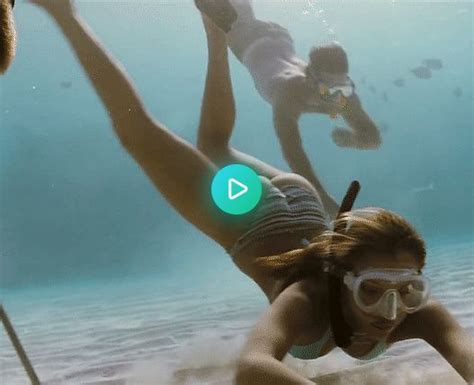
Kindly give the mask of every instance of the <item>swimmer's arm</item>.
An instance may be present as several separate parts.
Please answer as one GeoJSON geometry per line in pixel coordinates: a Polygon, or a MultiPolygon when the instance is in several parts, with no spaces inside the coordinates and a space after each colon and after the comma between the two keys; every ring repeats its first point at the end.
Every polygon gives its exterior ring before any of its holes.
{"type": "Polygon", "coordinates": [[[290,349],[298,333],[310,327],[312,319],[308,314],[314,314],[314,306],[307,297],[299,293],[287,289],[281,293],[264,314],[252,331],[240,357],[236,375],[236,385],[314,385],[313,382],[287,368],[281,361],[290,349]]]}
{"type": "Polygon", "coordinates": [[[273,115],[274,125],[282,150],[284,157],[288,163],[293,172],[300,174],[304,177],[318,190],[322,189],[322,186],[315,173],[312,167],[309,159],[304,150],[298,123],[299,115],[288,111],[285,107],[277,105],[273,109],[273,115]]]}
{"type": "Polygon", "coordinates": [[[420,338],[426,341],[438,351],[469,384],[474,384],[474,342],[472,337],[462,328],[454,317],[449,313],[445,307],[435,300],[430,300],[430,302],[421,310],[408,316],[395,333],[394,340],[400,340],[414,338],[420,338]]]}
{"type": "Polygon", "coordinates": [[[325,208],[332,219],[337,215],[338,205],[322,185],[317,176],[304,149],[299,129],[298,122],[299,114],[291,112],[288,107],[280,103],[273,106],[273,117],[275,130],[279,139],[283,154],[292,171],[306,178],[317,190],[323,202],[325,208]]]}
{"type": "Polygon", "coordinates": [[[381,138],[379,130],[373,121],[363,108],[359,98],[356,94],[355,94],[348,98],[346,107],[342,108],[340,112],[341,115],[352,130],[337,127],[333,132],[333,139],[335,143],[342,147],[349,147],[361,149],[377,149],[381,144],[381,138]]]}

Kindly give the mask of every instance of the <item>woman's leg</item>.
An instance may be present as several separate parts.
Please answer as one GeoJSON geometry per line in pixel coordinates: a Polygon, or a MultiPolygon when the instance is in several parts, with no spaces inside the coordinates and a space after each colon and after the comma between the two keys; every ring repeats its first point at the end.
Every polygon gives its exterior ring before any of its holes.
{"type": "Polygon", "coordinates": [[[237,13],[237,20],[233,25],[231,30],[227,33],[229,46],[236,57],[241,61],[243,60],[244,53],[254,42],[263,37],[270,36],[270,24],[257,19],[256,18],[253,9],[253,0],[229,0],[237,13]]]}
{"type": "Polygon", "coordinates": [[[242,228],[232,222],[232,218],[218,211],[211,202],[210,191],[210,184],[216,169],[215,165],[205,156],[192,146],[172,133],[160,123],[155,121],[149,116],[125,72],[117,62],[110,57],[93,35],[86,24],[76,15],[69,1],[65,0],[32,0],[32,2],[45,8],[57,22],[69,42],[107,109],[120,142],[146,173],[160,192],[181,215],[198,228],[226,248],[230,247],[242,232],[242,228]]]}
{"type": "Polygon", "coordinates": [[[208,67],[198,135],[198,148],[220,167],[230,163],[238,163],[245,164],[254,169],[257,173],[270,179],[285,173],[251,156],[238,151],[230,147],[229,143],[235,121],[235,106],[229,68],[226,36],[209,18],[203,15],[203,21],[206,32],[208,45],[208,67]]]}

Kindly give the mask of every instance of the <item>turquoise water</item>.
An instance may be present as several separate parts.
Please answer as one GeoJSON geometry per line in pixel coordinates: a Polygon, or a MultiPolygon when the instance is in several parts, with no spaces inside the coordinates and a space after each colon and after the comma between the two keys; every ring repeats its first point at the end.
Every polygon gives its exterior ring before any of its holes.
{"type": "MultiPolygon", "coordinates": [[[[118,145],[103,108],[58,30],[43,13],[27,4],[20,4],[16,11],[19,34],[18,57],[12,68],[2,80],[1,181],[1,224],[2,286],[44,285],[55,282],[110,277],[139,276],[148,273],[161,277],[207,261],[211,270],[216,258],[222,258],[222,251],[177,216],[118,145]]],[[[418,4],[377,2],[350,4],[341,7],[329,2],[309,7],[307,2],[276,3],[256,2],[256,15],[279,22],[290,29],[302,58],[306,56],[310,46],[335,38],[344,45],[349,55],[351,73],[367,111],[384,130],[384,144],[380,150],[364,152],[341,149],[333,144],[329,135],[332,124],[326,117],[304,116],[301,125],[306,150],[329,191],[340,197],[351,179],[359,179],[364,186],[357,205],[378,205],[398,211],[407,216],[428,239],[435,243],[470,238],[473,232],[472,91],[472,3],[418,4]],[[440,58],[445,66],[428,80],[417,79],[409,70],[420,65],[423,58],[440,58]],[[400,89],[391,82],[404,77],[406,85],[400,89]],[[464,91],[459,99],[452,93],[458,86],[464,91]],[[385,91],[388,103],[381,98],[385,91]]],[[[206,64],[205,40],[199,18],[190,2],[145,2],[139,6],[125,3],[79,2],[77,7],[105,45],[127,68],[148,108],[174,132],[194,143],[206,64]]],[[[232,73],[237,103],[238,119],[233,140],[235,146],[286,170],[271,124],[269,106],[258,96],[247,71],[232,56],[232,73]]]]}
{"type": "MultiPolygon", "coordinates": [[[[220,350],[207,341],[200,343],[193,356],[217,355],[240,344],[236,341],[251,327],[267,302],[257,287],[234,266],[224,251],[177,215],[118,144],[105,111],[59,30],[45,13],[22,1],[15,8],[19,40],[17,57],[11,69],[0,80],[0,296],[47,384],[79,383],[125,384],[132,366],[159,353],[168,358],[204,329],[213,329],[227,344],[220,350]],[[117,382],[98,381],[95,377],[117,378],[117,382]]],[[[343,1],[255,1],[256,16],[283,24],[292,33],[299,55],[306,60],[310,46],[336,39],[342,43],[349,55],[350,72],[366,110],[382,129],[383,145],[378,151],[361,151],[338,148],[329,136],[334,123],[327,117],[306,115],[299,121],[306,150],[325,186],[340,200],[351,180],[358,179],[363,185],[356,206],[381,206],[404,214],[426,238],[429,252],[427,274],[434,279],[434,293],[473,335],[472,297],[474,212],[473,115],[473,2],[343,1]],[[410,72],[428,58],[442,59],[443,68],[432,71],[431,79],[420,79],[410,72]],[[405,79],[403,88],[393,84],[399,78],[405,79]]],[[[77,1],[77,8],[104,45],[125,66],[150,112],[177,134],[195,144],[207,59],[207,48],[201,21],[191,1],[77,1]]],[[[287,171],[272,125],[270,107],[260,98],[246,69],[230,55],[233,85],[237,104],[237,120],[232,145],[287,171]]],[[[0,368],[13,385],[26,380],[11,349],[0,356],[0,368]]],[[[392,355],[407,353],[404,345],[392,355]]],[[[7,343],[0,332],[0,345],[7,343]]]]}
{"type": "MultiPolygon", "coordinates": [[[[19,38],[18,55],[12,68],[1,80],[2,91],[0,144],[1,212],[0,231],[2,288],[31,288],[105,279],[132,279],[148,275],[160,280],[185,277],[190,280],[213,274],[216,268],[235,269],[222,250],[175,214],[120,146],[113,133],[107,115],[58,29],[44,13],[28,4],[21,3],[15,8],[19,38]]],[[[472,3],[347,2],[342,6],[332,2],[255,2],[257,16],[279,22],[290,30],[300,54],[305,60],[310,46],[337,38],[349,53],[350,72],[367,111],[383,129],[383,146],[377,151],[343,150],[331,142],[330,131],[334,123],[326,117],[307,115],[301,120],[302,135],[313,164],[329,191],[340,199],[351,179],[359,179],[363,187],[357,206],[374,205],[396,210],[406,216],[426,238],[430,246],[473,239],[473,220],[472,3]],[[427,80],[419,79],[410,72],[426,58],[441,58],[444,67],[427,80]],[[397,77],[405,80],[405,87],[397,87],[392,83],[397,77]],[[455,88],[462,88],[462,97],[454,96],[455,88]]],[[[149,110],[172,130],[189,141],[194,142],[203,87],[207,54],[202,24],[191,2],[147,1],[141,3],[80,1],[76,6],[106,47],[126,66],[149,110]]],[[[282,158],[272,126],[270,108],[258,95],[245,68],[231,56],[232,71],[238,118],[232,142],[236,147],[284,169],[288,169],[282,158]]]]}

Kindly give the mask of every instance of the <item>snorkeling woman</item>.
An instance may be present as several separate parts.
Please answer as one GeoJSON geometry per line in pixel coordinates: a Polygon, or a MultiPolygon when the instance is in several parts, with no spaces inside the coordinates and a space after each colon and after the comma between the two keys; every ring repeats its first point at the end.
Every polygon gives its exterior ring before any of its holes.
{"type": "Polygon", "coordinates": [[[16,47],[16,36],[15,25],[13,15],[14,0],[0,0],[0,74],[4,74],[14,59],[16,47]]]}
{"type": "MultiPolygon", "coordinates": [[[[299,175],[286,173],[231,148],[229,142],[235,119],[235,108],[228,64],[226,36],[203,16],[208,42],[209,61],[198,136],[198,149],[186,142],[149,115],[124,70],[105,50],[75,11],[70,0],[31,0],[36,4],[43,7],[56,21],[67,38],[109,113],[115,132],[123,146],[148,176],[157,189],[182,216],[228,251],[236,265],[260,286],[271,304],[252,332],[240,358],[236,376],[237,384],[308,385],[313,383],[280,362],[288,352],[299,358],[316,358],[329,352],[338,345],[350,356],[370,359],[395,342],[412,338],[422,338],[430,344],[468,381],[474,381],[472,340],[442,305],[429,297],[429,283],[422,273],[425,260],[425,248],[422,240],[412,227],[399,215],[380,208],[362,209],[344,212],[335,221],[335,231],[331,231],[318,192],[311,183],[299,175]],[[210,183],[218,168],[229,163],[249,164],[262,178],[263,195],[255,210],[236,218],[219,211],[212,203],[209,192],[210,183]]],[[[341,206],[341,211],[348,211],[357,188],[356,184],[341,206]]]]}
{"type": "MultiPolygon", "coordinates": [[[[346,53],[341,45],[335,42],[311,48],[308,64],[297,56],[292,38],[287,30],[278,24],[257,19],[254,13],[251,0],[195,0],[196,4],[201,11],[206,14],[222,29],[227,32],[229,46],[237,58],[247,67],[253,78],[258,92],[272,106],[274,127],[280,142],[284,157],[293,171],[303,176],[319,190],[321,187],[303,147],[298,125],[298,120],[303,113],[319,113],[328,115],[334,118],[338,115],[342,116],[350,128],[336,127],[332,133],[333,140],[338,146],[362,149],[374,149],[380,146],[381,138],[378,128],[364,110],[356,93],[354,84],[348,75],[349,65],[346,53]]],[[[336,202],[332,201],[325,209],[335,211],[336,202]]]]}

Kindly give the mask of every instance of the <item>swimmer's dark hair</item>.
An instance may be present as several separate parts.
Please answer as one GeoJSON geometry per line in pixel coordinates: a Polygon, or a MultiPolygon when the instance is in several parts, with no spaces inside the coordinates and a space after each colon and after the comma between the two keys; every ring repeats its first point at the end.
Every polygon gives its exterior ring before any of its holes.
{"type": "Polygon", "coordinates": [[[10,0],[0,0],[0,74],[3,74],[7,69],[11,63],[15,55],[16,41],[16,34],[13,16],[12,7],[10,0]]]}
{"type": "Polygon", "coordinates": [[[316,277],[322,273],[324,266],[330,265],[339,270],[352,270],[355,262],[367,252],[374,252],[383,255],[393,255],[397,252],[402,251],[413,253],[418,263],[418,269],[422,269],[425,263],[426,253],[424,241],[412,226],[401,216],[393,212],[380,208],[370,208],[356,209],[342,214],[334,223],[335,228],[347,229],[345,231],[337,232],[328,230],[315,237],[306,248],[293,250],[283,254],[257,258],[255,264],[272,277],[286,281],[287,285],[300,279],[311,276],[316,277]]]}
{"type": "Polygon", "coordinates": [[[312,48],[309,55],[310,62],[309,64],[315,72],[340,73],[348,73],[349,69],[348,59],[346,53],[340,44],[333,42],[326,45],[315,47],[312,48]]]}

